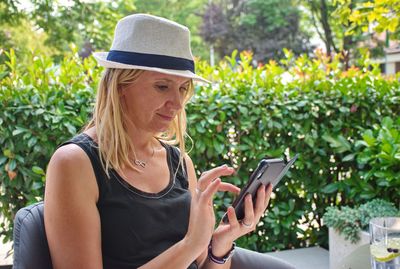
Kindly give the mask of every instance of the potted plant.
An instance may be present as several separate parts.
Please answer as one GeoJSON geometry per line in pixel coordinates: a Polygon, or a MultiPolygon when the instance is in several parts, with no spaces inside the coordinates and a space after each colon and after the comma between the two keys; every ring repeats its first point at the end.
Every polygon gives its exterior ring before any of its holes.
{"type": "Polygon", "coordinates": [[[344,257],[362,245],[369,244],[369,235],[368,230],[369,226],[369,222],[372,218],[379,217],[400,216],[400,211],[393,203],[380,199],[375,199],[356,207],[344,206],[340,208],[334,206],[328,207],[323,217],[324,224],[329,227],[329,240],[330,262],[330,268],[336,268],[337,266],[344,257]]]}

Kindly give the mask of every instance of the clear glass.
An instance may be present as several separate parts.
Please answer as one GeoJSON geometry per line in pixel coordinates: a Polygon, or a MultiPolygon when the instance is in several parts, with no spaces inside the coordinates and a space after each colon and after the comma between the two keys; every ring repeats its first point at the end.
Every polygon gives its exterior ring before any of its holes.
{"type": "Polygon", "coordinates": [[[375,218],[371,220],[369,225],[370,233],[371,269],[400,269],[400,218],[394,217],[386,217],[384,218],[375,218]]]}

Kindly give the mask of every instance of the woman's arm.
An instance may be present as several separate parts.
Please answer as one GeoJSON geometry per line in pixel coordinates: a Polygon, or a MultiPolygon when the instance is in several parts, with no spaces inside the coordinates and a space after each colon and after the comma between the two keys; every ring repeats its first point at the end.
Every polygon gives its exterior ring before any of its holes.
{"type": "Polygon", "coordinates": [[[44,205],[44,214],[45,228],[50,250],[53,265],[54,269],[73,268],[98,269],[102,268],[101,242],[100,221],[98,211],[96,205],[99,193],[94,173],[89,158],[79,146],[73,144],[69,144],[58,149],[53,155],[48,166],[46,177],[46,183],[44,205]]]}
{"type": "MultiPolygon", "coordinates": [[[[229,223],[227,224],[221,222],[217,228],[213,233],[212,238],[211,250],[213,255],[217,257],[225,257],[231,250],[234,240],[250,232],[255,230],[256,226],[265,210],[268,205],[272,189],[270,185],[266,187],[262,186],[258,189],[256,202],[253,207],[252,197],[249,194],[245,199],[245,218],[241,223],[237,219],[234,208],[230,206],[227,211],[229,223]]],[[[207,258],[208,252],[208,248],[205,248],[197,260],[203,269],[223,269],[230,268],[231,264],[231,258],[224,264],[218,264],[207,258]]],[[[189,157],[186,157],[186,162],[188,167],[189,187],[192,193],[197,193],[203,183],[202,177],[197,182],[193,164],[189,157]]],[[[235,192],[239,193],[240,189],[228,183],[221,183],[219,190],[235,192]]],[[[222,166],[214,169],[224,169],[225,173],[222,175],[231,175],[234,171],[233,169],[226,166],[222,166]]],[[[205,173],[209,173],[211,170],[205,173]]]]}
{"type": "MultiPolygon", "coordinates": [[[[225,165],[217,167],[202,174],[198,182],[195,172],[194,166],[192,161],[189,156],[185,155],[185,159],[188,171],[189,188],[194,198],[198,193],[202,191],[204,183],[203,177],[216,172],[218,170],[220,174],[217,176],[227,176],[231,175],[235,170],[225,165]]],[[[223,264],[218,264],[213,262],[208,259],[208,244],[211,240],[211,236],[207,238],[208,242],[205,246],[200,256],[198,256],[197,261],[201,268],[210,268],[208,269],[219,268],[221,269],[226,268],[230,268],[231,261],[230,260],[223,264]]],[[[212,245],[212,251],[215,256],[223,256],[231,250],[233,240],[230,244],[220,244],[217,246],[212,245]]],[[[226,183],[220,183],[218,191],[228,191],[236,193],[239,193],[240,189],[232,184],[226,183]]],[[[213,206],[213,203],[210,205],[213,206]]]]}

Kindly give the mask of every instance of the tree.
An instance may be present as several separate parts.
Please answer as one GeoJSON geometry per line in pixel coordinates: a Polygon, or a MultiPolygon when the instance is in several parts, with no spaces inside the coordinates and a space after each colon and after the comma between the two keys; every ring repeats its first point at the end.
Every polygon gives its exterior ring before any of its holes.
{"type": "Polygon", "coordinates": [[[64,1],[34,0],[29,1],[30,8],[25,8],[14,1],[6,0],[1,0],[0,5],[0,24],[2,28],[0,31],[0,39],[2,42],[2,48],[6,50],[12,48],[17,51],[24,52],[29,50],[29,44],[17,41],[15,36],[8,34],[23,26],[27,27],[23,32],[29,36],[36,36],[40,41],[45,36],[44,46],[49,47],[41,53],[51,50],[55,56],[61,57],[65,50],[69,50],[70,43],[76,44],[81,50],[82,57],[90,54],[92,50],[108,50],[111,44],[114,28],[117,21],[122,17],[132,12],[136,9],[131,1],[117,0],[113,2],[104,2],[100,1],[90,2],[85,2],[81,0],[64,1]]]}
{"type": "Polygon", "coordinates": [[[316,32],[325,45],[327,55],[331,57],[338,54],[341,54],[341,60],[344,65],[344,69],[348,69],[351,65],[355,63],[358,58],[362,58],[364,53],[366,43],[371,44],[376,44],[374,48],[369,45],[368,44],[372,57],[379,57],[382,53],[382,42],[375,38],[375,36],[363,33],[360,25],[355,25],[352,29],[351,34],[346,34],[348,30],[347,22],[343,20],[342,16],[348,16],[350,11],[356,8],[360,0],[344,0],[347,1],[346,5],[336,0],[303,0],[302,3],[305,8],[306,21],[309,21],[316,32]],[[341,10],[346,9],[347,15],[341,10]]]}
{"type": "Polygon", "coordinates": [[[86,2],[79,0],[73,0],[63,5],[57,1],[39,0],[32,0],[36,8],[28,15],[32,20],[49,35],[47,42],[49,45],[57,47],[61,51],[67,48],[69,43],[76,43],[81,47],[88,42],[94,49],[109,49],[112,39],[112,35],[116,22],[121,18],[135,10],[132,1],[125,1],[119,0],[112,2],[105,2],[101,1],[91,2],[86,2]]]}
{"type": "Polygon", "coordinates": [[[17,6],[18,1],[10,0],[0,0],[0,24],[7,23],[12,23],[18,21],[23,15],[19,10],[17,6]]]}
{"type": "Polygon", "coordinates": [[[264,62],[270,59],[280,59],[283,55],[282,48],[287,48],[291,50],[296,54],[307,52],[311,50],[308,36],[300,30],[299,24],[300,18],[300,13],[293,0],[223,0],[218,3],[212,3],[208,5],[203,17],[203,23],[201,29],[201,36],[210,44],[214,46],[216,51],[220,57],[231,54],[233,50],[251,50],[254,54],[254,59],[259,62],[264,62]]]}
{"type": "Polygon", "coordinates": [[[208,47],[202,38],[199,33],[199,29],[202,22],[202,14],[208,0],[193,0],[189,1],[173,0],[166,1],[164,0],[135,0],[136,12],[141,13],[148,13],[166,18],[175,21],[188,27],[191,32],[191,42],[193,54],[204,59],[209,57],[208,47]]]}
{"type": "Polygon", "coordinates": [[[22,18],[18,24],[14,24],[6,23],[2,25],[3,27],[0,31],[0,63],[4,63],[7,59],[6,54],[1,52],[1,49],[5,51],[9,51],[10,47],[14,49],[19,61],[26,63],[28,66],[31,61],[32,54],[37,54],[54,55],[59,52],[53,47],[48,47],[45,43],[47,39],[47,34],[42,31],[36,31],[32,30],[34,27],[28,19],[22,18]]]}
{"type": "Polygon", "coordinates": [[[161,0],[127,0],[103,1],[97,0],[93,1],[75,0],[65,1],[43,0],[35,0],[25,1],[31,8],[25,9],[14,0],[0,0],[0,24],[2,28],[0,32],[0,39],[3,49],[7,50],[13,48],[17,51],[29,51],[25,43],[19,43],[8,33],[13,32],[22,25],[31,25],[23,32],[29,36],[45,36],[45,46],[49,47],[55,55],[61,56],[71,43],[76,44],[80,50],[81,56],[86,57],[94,50],[108,50],[111,45],[116,22],[124,16],[135,13],[148,13],[161,16],[178,22],[189,27],[192,33],[192,45],[195,55],[200,55],[204,57],[208,57],[207,47],[198,33],[198,29],[201,22],[201,13],[206,0],[182,1],[176,0],[167,1],[161,0]]]}
{"type": "Polygon", "coordinates": [[[356,27],[361,27],[364,32],[369,32],[373,31],[380,33],[386,31],[393,33],[392,38],[395,39],[400,39],[400,1],[396,0],[362,0],[358,2],[352,7],[352,0],[335,0],[340,4],[335,12],[339,15],[340,19],[348,28],[346,33],[349,35],[353,34],[356,27]]]}
{"type": "Polygon", "coordinates": [[[308,9],[308,19],[311,23],[318,35],[320,39],[324,42],[326,49],[327,55],[331,56],[332,52],[339,53],[340,51],[339,39],[340,37],[340,26],[335,22],[335,18],[329,15],[335,10],[331,0],[307,0],[303,2],[304,6],[308,9]]]}

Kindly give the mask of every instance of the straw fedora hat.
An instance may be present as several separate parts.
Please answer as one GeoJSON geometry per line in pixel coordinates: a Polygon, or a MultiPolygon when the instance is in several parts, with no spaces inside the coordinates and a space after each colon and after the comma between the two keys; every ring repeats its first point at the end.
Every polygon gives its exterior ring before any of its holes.
{"type": "Polygon", "coordinates": [[[113,43],[109,52],[95,52],[93,55],[101,66],[108,68],[127,69],[137,69],[153,71],[162,73],[190,78],[200,82],[210,83],[209,81],[195,74],[195,67],[193,57],[190,46],[190,32],[188,28],[175,22],[163,18],[145,14],[134,14],[123,18],[118,22],[115,30],[113,43]]]}

